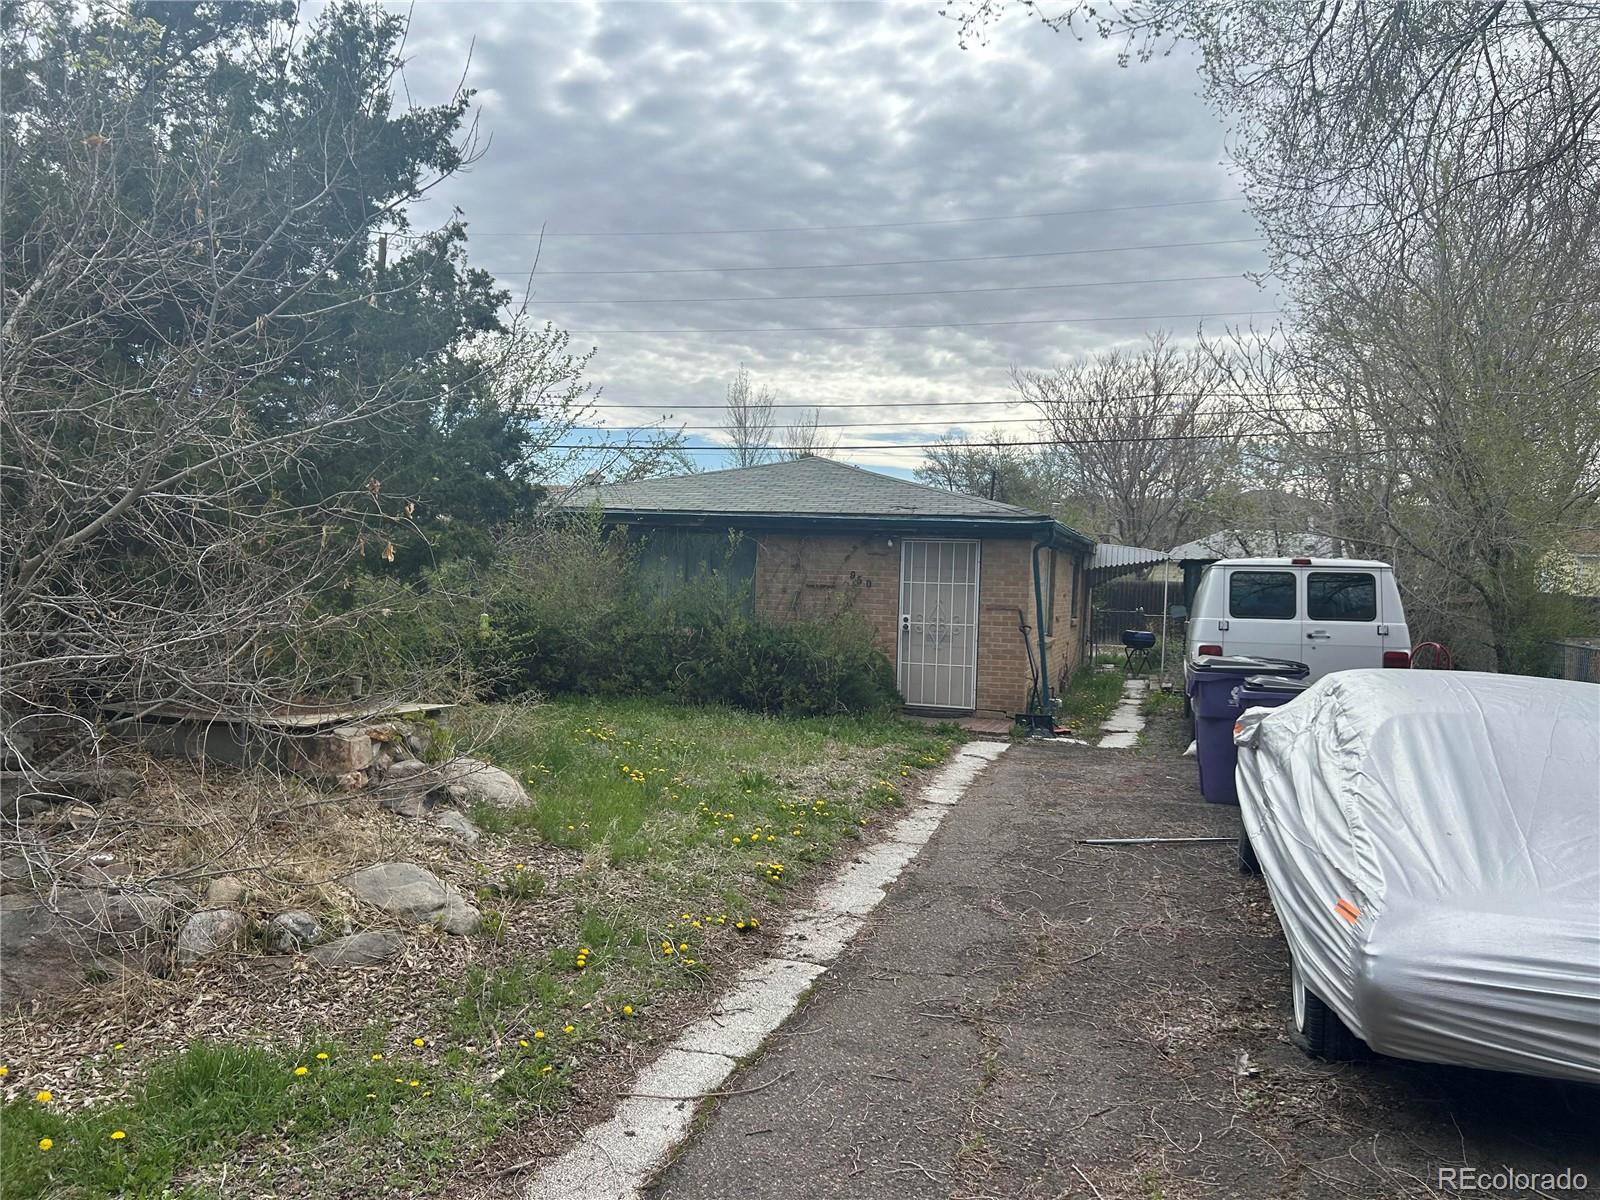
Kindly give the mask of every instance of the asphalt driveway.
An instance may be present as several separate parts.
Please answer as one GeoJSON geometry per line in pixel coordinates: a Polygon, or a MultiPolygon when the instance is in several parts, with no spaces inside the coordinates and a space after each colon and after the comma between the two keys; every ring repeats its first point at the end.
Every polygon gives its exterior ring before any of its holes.
{"type": "Polygon", "coordinates": [[[1227,846],[1100,849],[1075,844],[1083,836],[1236,834],[1237,811],[1204,804],[1171,714],[1137,751],[1023,744],[991,766],[876,912],[872,923],[758,1060],[738,1075],[649,1195],[659,1200],[987,1197],[1094,1198],[1441,1196],[1440,1167],[1585,1172],[1586,1193],[1480,1187],[1475,1196],[1600,1195],[1600,1101],[1592,1091],[1542,1081],[1386,1061],[1336,1066],[1309,1061],[1287,1041],[1287,957],[1262,883],[1237,875],[1227,846]]]}

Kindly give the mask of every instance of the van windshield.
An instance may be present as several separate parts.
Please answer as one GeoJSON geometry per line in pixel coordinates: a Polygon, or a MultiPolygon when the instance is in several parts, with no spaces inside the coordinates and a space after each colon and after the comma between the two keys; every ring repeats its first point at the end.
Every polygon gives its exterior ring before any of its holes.
{"type": "Polygon", "coordinates": [[[1229,613],[1231,617],[1243,619],[1294,619],[1297,614],[1295,576],[1293,572],[1261,571],[1233,571],[1229,577],[1229,613]]]}

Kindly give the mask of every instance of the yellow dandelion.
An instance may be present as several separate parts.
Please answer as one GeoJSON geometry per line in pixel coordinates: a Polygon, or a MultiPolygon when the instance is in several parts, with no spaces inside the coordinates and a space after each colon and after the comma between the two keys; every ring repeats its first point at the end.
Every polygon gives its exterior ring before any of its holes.
{"type": "Polygon", "coordinates": [[[0,1064],[0,1078],[3,1078],[9,1075],[9,1068],[0,1064]]]}
{"type": "Polygon", "coordinates": [[[689,949],[687,942],[678,944],[678,950],[681,952],[687,952],[689,949]]]}
{"type": "Polygon", "coordinates": [[[541,1040],[545,1039],[546,1035],[542,1028],[534,1031],[533,1036],[535,1040],[541,1040]]]}
{"type": "Polygon", "coordinates": [[[420,1081],[416,1079],[412,1079],[408,1081],[408,1086],[414,1088],[419,1087],[420,1081]]]}
{"type": "Polygon", "coordinates": [[[47,1090],[42,1090],[36,1093],[35,1098],[36,1102],[43,1104],[48,1104],[54,1099],[53,1093],[47,1090]]]}
{"type": "Polygon", "coordinates": [[[576,1031],[576,1027],[572,1024],[569,1023],[563,1027],[562,1032],[568,1034],[570,1034],[576,1031]]]}
{"type": "Polygon", "coordinates": [[[308,1068],[302,1064],[294,1068],[294,1075],[298,1077],[305,1076],[308,1072],[308,1068]]]}
{"type": "Polygon", "coordinates": [[[373,1053],[371,1056],[371,1060],[375,1062],[380,1062],[384,1060],[384,1055],[381,1053],[373,1053]]]}
{"type": "Polygon", "coordinates": [[[42,1151],[49,1151],[54,1145],[53,1139],[46,1137],[42,1137],[38,1143],[38,1148],[42,1151]]]}
{"type": "Polygon", "coordinates": [[[550,1074],[553,1070],[553,1065],[548,1064],[541,1068],[541,1074],[550,1074]]]}
{"type": "Polygon", "coordinates": [[[519,1039],[519,1046],[522,1048],[529,1048],[530,1044],[526,1039],[519,1039]]]}
{"type": "Polygon", "coordinates": [[[366,1098],[370,1100],[374,1100],[377,1098],[375,1093],[370,1092],[366,1094],[366,1098]]]}
{"type": "Polygon", "coordinates": [[[124,1140],[127,1136],[125,1131],[118,1129],[111,1132],[109,1136],[110,1140],[117,1141],[124,1140]]]}
{"type": "Polygon", "coordinates": [[[622,1008],[622,1013],[625,1017],[633,1015],[634,1011],[633,1007],[630,1005],[624,1005],[622,1008]]]}
{"type": "Polygon", "coordinates": [[[421,1048],[426,1046],[426,1040],[421,1037],[414,1037],[411,1043],[416,1047],[421,1048]]]}
{"type": "Polygon", "coordinates": [[[315,1056],[318,1061],[326,1061],[329,1059],[329,1055],[325,1052],[320,1052],[315,1056]]]}

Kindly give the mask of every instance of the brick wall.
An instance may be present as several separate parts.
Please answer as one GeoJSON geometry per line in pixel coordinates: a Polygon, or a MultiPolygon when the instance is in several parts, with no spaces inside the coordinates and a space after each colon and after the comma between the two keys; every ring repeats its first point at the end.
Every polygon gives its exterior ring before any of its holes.
{"type": "MultiPolygon", "coordinates": [[[[898,640],[901,538],[884,536],[823,536],[758,534],[754,598],[758,615],[771,620],[826,619],[841,611],[855,611],[871,625],[880,648],[895,662],[898,640]]],[[[976,710],[981,713],[1010,715],[1024,710],[1031,680],[1027,648],[1018,629],[1018,609],[1026,613],[1028,626],[1035,629],[1031,542],[1025,539],[983,539],[981,549],[976,710]]],[[[1082,589],[1078,614],[1072,613],[1072,578],[1082,561],[1066,553],[1057,553],[1055,631],[1047,646],[1052,687],[1076,664],[1088,589],[1082,589]]]]}
{"type": "Polygon", "coordinates": [[[900,545],[897,537],[890,546],[888,537],[757,534],[755,601],[757,615],[772,621],[827,619],[842,611],[853,611],[869,621],[881,650],[894,662],[897,638],[900,545]]]}

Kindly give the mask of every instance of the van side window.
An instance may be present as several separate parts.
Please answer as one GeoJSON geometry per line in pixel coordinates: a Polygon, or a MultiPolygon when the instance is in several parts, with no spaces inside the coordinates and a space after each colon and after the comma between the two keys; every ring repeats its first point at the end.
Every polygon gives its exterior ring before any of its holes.
{"type": "Polygon", "coordinates": [[[1309,619],[1319,621],[1355,621],[1369,622],[1377,620],[1377,592],[1375,575],[1363,572],[1310,572],[1307,581],[1307,606],[1309,619]]]}
{"type": "Polygon", "coordinates": [[[1294,619],[1297,615],[1295,576],[1293,572],[1251,571],[1233,571],[1229,577],[1229,614],[1235,618],[1278,619],[1294,619]]]}

